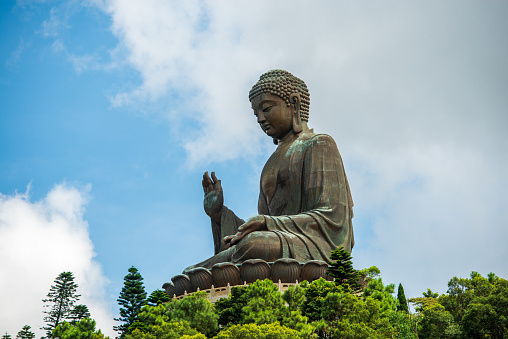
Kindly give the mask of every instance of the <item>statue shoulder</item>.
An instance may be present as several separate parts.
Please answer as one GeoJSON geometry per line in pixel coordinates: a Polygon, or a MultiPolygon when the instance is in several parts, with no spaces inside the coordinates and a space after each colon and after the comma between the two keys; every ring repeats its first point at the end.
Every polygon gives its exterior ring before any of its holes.
{"type": "Polygon", "coordinates": [[[328,145],[330,146],[337,147],[335,142],[334,139],[330,136],[326,134],[320,133],[315,133],[312,131],[308,131],[310,132],[305,133],[300,137],[302,142],[306,144],[310,147],[320,146],[324,146],[328,145]]]}

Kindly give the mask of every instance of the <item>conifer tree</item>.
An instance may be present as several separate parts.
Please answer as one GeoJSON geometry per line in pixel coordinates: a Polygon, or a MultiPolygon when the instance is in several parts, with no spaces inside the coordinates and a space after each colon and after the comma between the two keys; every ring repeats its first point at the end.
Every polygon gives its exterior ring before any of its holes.
{"type": "Polygon", "coordinates": [[[150,295],[147,300],[147,304],[151,306],[156,306],[162,304],[171,300],[171,299],[163,290],[159,289],[153,291],[150,295]]]}
{"type": "Polygon", "coordinates": [[[359,276],[359,272],[353,269],[352,256],[341,246],[332,252],[330,257],[333,261],[327,271],[327,274],[335,278],[335,282],[339,285],[348,285],[354,291],[360,291],[360,286],[358,283],[359,276]]]}
{"type": "Polygon", "coordinates": [[[114,320],[124,322],[122,324],[113,328],[120,334],[120,338],[124,338],[127,333],[128,335],[128,329],[135,321],[140,310],[146,303],[147,294],[143,284],[143,278],[135,267],[131,266],[128,270],[129,273],[124,277],[124,285],[120,294],[120,296],[117,300],[120,306],[120,317],[114,320]]]}
{"type": "Polygon", "coordinates": [[[74,309],[74,304],[78,301],[80,296],[76,292],[78,286],[74,281],[74,277],[72,272],[61,272],[55,280],[55,285],[52,285],[46,299],[43,299],[44,307],[49,309],[42,312],[48,314],[43,318],[47,325],[41,328],[42,329],[46,330],[47,338],[52,338],[52,331],[63,321],[70,319],[72,310],[74,309]]]}
{"type": "Polygon", "coordinates": [[[5,333],[1,338],[2,339],[12,339],[11,335],[6,332],[5,333]]]}
{"type": "Polygon", "coordinates": [[[17,334],[16,338],[19,339],[31,339],[35,338],[35,334],[30,330],[32,328],[28,325],[25,325],[17,334]]]}
{"type": "Polygon", "coordinates": [[[71,321],[71,323],[75,323],[80,321],[81,320],[86,318],[90,318],[91,315],[87,306],[82,304],[74,307],[74,308],[70,313],[69,318],[71,321]]]}
{"type": "Polygon", "coordinates": [[[397,306],[397,310],[407,312],[409,313],[407,300],[405,296],[404,290],[401,284],[399,283],[398,289],[397,298],[399,302],[399,305],[397,306]]]}

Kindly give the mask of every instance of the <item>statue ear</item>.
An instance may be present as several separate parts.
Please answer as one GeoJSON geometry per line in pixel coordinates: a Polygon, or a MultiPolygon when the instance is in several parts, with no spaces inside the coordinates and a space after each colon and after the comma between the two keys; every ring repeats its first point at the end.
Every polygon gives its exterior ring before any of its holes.
{"type": "Polygon", "coordinates": [[[301,120],[300,111],[300,109],[301,99],[299,94],[297,93],[292,93],[289,98],[290,104],[293,111],[293,119],[292,128],[294,133],[297,134],[303,131],[301,120]]]}

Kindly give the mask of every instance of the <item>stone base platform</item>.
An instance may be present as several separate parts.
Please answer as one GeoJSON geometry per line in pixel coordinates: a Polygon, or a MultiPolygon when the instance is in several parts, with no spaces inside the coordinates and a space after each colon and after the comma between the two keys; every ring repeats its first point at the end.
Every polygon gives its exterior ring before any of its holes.
{"type": "Polygon", "coordinates": [[[162,287],[168,296],[178,299],[197,291],[204,291],[209,295],[209,299],[213,302],[229,295],[231,287],[249,284],[258,280],[270,279],[278,285],[280,291],[283,292],[290,286],[299,284],[299,282],[306,280],[310,282],[322,277],[328,280],[334,279],[326,274],[328,266],[326,262],[318,260],[312,260],[304,263],[300,263],[294,259],[283,258],[271,263],[269,263],[261,259],[254,259],[248,260],[240,264],[235,264],[228,262],[216,264],[211,269],[201,268],[196,268],[188,272],[188,275],[181,274],[173,277],[171,282],[166,282],[162,287]]]}

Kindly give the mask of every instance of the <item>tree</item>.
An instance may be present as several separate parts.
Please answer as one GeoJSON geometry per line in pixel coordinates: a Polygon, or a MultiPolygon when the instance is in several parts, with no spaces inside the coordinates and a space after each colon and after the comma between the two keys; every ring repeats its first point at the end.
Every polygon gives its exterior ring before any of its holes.
{"type": "Polygon", "coordinates": [[[406,299],[403,287],[401,283],[399,283],[398,289],[397,298],[399,302],[398,307],[397,305],[397,310],[407,312],[409,312],[408,308],[407,299],[406,299]]]}
{"type": "Polygon", "coordinates": [[[69,318],[70,319],[72,323],[74,323],[81,320],[86,318],[90,318],[90,314],[89,310],[87,306],[82,304],[74,307],[74,308],[71,312],[69,318]]]}
{"type": "Polygon", "coordinates": [[[16,338],[19,339],[31,339],[35,338],[35,334],[30,330],[32,328],[28,325],[25,325],[17,334],[16,338]]]}
{"type": "Polygon", "coordinates": [[[206,297],[206,293],[202,291],[193,294],[182,299],[173,301],[164,305],[168,311],[171,320],[184,320],[188,322],[191,327],[204,334],[208,337],[211,337],[217,333],[218,327],[218,316],[214,311],[213,305],[206,297]]]}
{"type": "Polygon", "coordinates": [[[151,306],[156,306],[166,302],[170,301],[171,299],[163,290],[159,289],[153,291],[150,295],[147,300],[147,304],[151,306]]]}
{"type": "Polygon", "coordinates": [[[56,327],[53,331],[53,338],[58,339],[109,339],[109,337],[105,337],[100,330],[96,330],[96,323],[94,319],[87,318],[71,323],[67,322],[63,322],[56,327]]]}
{"type": "Polygon", "coordinates": [[[455,323],[452,315],[440,304],[436,302],[422,309],[422,318],[420,322],[421,327],[418,335],[423,338],[459,338],[461,334],[460,327],[455,323]]]}
{"type": "Polygon", "coordinates": [[[240,287],[232,287],[230,294],[227,298],[223,298],[216,301],[214,306],[217,313],[219,317],[218,322],[219,326],[224,327],[228,325],[234,325],[243,323],[246,315],[243,309],[247,304],[248,300],[247,291],[247,287],[240,287]]]}
{"type": "Polygon", "coordinates": [[[135,267],[131,266],[128,270],[129,273],[124,277],[124,285],[121,291],[120,296],[117,300],[120,306],[120,318],[114,320],[124,322],[122,324],[113,328],[120,334],[120,338],[124,338],[127,333],[129,328],[134,322],[140,310],[146,303],[146,297],[147,295],[143,283],[143,278],[135,267]]]}
{"type": "Polygon", "coordinates": [[[260,325],[254,324],[234,325],[220,332],[216,337],[218,339],[270,339],[274,338],[281,339],[299,339],[300,337],[297,331],[294,330],[281,325],[277,323],[272,323],[270,324],[262,324],[260,325]]]}
{"type": "Polygon", "coordinates": [[[2,339],[12,339],[11,335],[6,332],[5,333],[1,338],[2,339]]]}
{"type": "Polygon", "coordinates": [[[276,285],[269,279],[262,280],[264,281],[258,280],[247,287],[247,304],[243,309],[246,315],[244,320],[246,323],[267,324],[281,321],[284,314],[284,300],[276,285]]]}
{"type": "Polygon", "coordinates": [[[157,325],[153,325],[148,332],[143,332],[142,330],[138,329],[133,330],[132,333],[126,335],[125,339],[206,339],[206,336],[199,332],[195,329],[191,327],[187,321],[180,321],[176,322],[164,322],[157,325]]]}
{"type": "Polygon", "coordinates": [[[44,307],[50,309],[43,312],[48,315],[43,318],[47,325],[40,329],[46,330],[47,337],[52,339],[52,332],[61,322],[70,318],[74,305],[79,299],[80,296],[76,292],[78,285],[74,281],[74,277],[72,272],[61,272],[55,280],[55,285],[52,285],[46,299],[43,299],[44,307]]]}
{"type": "Polygon", "coordinates": [[[361,288],[358,282],[360,274],[359,272],[353,269],[352,256],[341,246],[332,252],[330,257],[333,261],[327,271],[328,275],[329,275],[335,278],[335,282],[340,285],[347,285],[353,291],[359,291],[361,288]]]}
{"type": "Polygon", "coordinates": [[[126,339],[151,338],[180,338],[183,334],[192,335],[202,333],[210,337],[216,334],[218,327],[217,321],[218,316],[214,311],[213,305],[206,297],[206,292],[198,292],[184,298],[155,306],[144,306],[139,312],[136,320],[129,329],[126,339]],[[177,326],[173,324],[181,323],[177,326]],[[189,332],[190,327],[193,330],[189,332]]]}
{"type": "Polygon", "coordinates": [[[376,277],[371,277],[363,291],[363,296],[364,301],[367,297],[371,297],[381,302],[381,312],[393,311],[397,310],[397,302],[396,298],[392,295],[395,291],[395,284],[389,284],[385,286],[380,276],[376,274],[376,277]]]}

